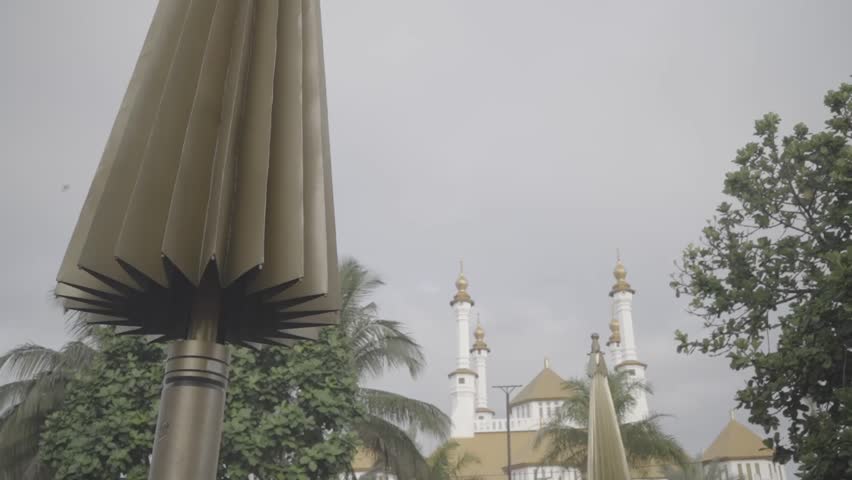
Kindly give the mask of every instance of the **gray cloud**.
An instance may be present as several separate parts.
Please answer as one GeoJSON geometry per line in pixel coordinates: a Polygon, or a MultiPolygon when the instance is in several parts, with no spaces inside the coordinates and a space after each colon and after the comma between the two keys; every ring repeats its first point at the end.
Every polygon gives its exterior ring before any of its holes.
{"type": "MultiPolygon", "coordinates": [[[[776,110],[788,123],[803,121],[818,129],[824,117],[821,96],[852,73],[849,57],[851,4],[838,2],[577,2],[441,1],[422,2],[329,0],[324,3],[326,57],[340,248],[380,273],[388,283],[377,298],[385,316],[405,321],[425,347],[430,366],[417,383],[393,374],[375,383],[447,407],[454,338],[450,301],[459,257],[463,259],[492,350],[489,378],[494,382],[524,383],[537,373],[546,354],[563,377],[581,374],[590,331],[606,332],[615,248],[620,248],[637,294],[634,307],[639,351],[657,391],[651,408],[676,415],[666,425],[693,452],[707,446],[724,424],[741,378],[729,372],[725,360],[676,356],[672,336],[674,328],[698,329],[667,286],[673,261],[721,200],[721,181],[737,148],[749,140],[754,118],[776,110]]],[[[0,5],[0,151],[4,164],[0,206],[2,256],[0,350],[30,340],[57,346],[65,339],[61,314],[46,299],[153,12],[154,2],[153,1],[5,2],[0,5]]]]}

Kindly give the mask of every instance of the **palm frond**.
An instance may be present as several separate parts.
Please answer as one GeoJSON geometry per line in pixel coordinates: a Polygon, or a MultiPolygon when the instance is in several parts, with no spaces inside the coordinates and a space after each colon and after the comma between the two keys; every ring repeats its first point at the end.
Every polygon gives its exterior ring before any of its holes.
{"type": "Polygon", "coordinates": [[[36,462],[39,440],[39,432],[44,418],[39,417],[15,415],[17,407],[13,407],[0,421],[0,479],[6,478],[20,480],[27,479],[26,472],[32,469],[33,462],[36,462]]]}
{"type": "Polygon", "coordinates": [[[653,414],[643,420],[621,425],[622,439],[630,464],[657,463],[673,463],[683,466],[688,464],[690,460],[676,439],[662,430],[659,424],[659,419],[665,415],[653,414]]]}
{"type": "Polygon", "coordinates": [[[94,348],[84,341],[77,340],[66,343],[61,350],[59,368],[71,371],[76,371],[88,367],[95,359],[97,352],[94,348]]]}
{"type": "Polygon", "coordinates": [[[76,311],[69,311],[66,316],[66,328],[73,338],[81,341],[94,342],[96,336],[95,332],[101,327],[91,324],[90,321],[93,315],[88,313],[76,311]]]}
{"type": "Polygon", "coordinates": [[[353,344],[353,364],[360,376],[378,376],[387,369],[401,367],[408,369],[410,376],[415,377],[421,372],[425,365],[425,359],[421,347],[408,333],[403,330],[401,323],[389,320],[371,320],[359,322],[350,334],[353,344]]]}
{"type": "Polygon", "coordinates": [[[44,374],[37,376],[26,396],[16,407],[12,416],[16,418],[39,418],[44,417],[61,406],[65,393],[65,387],[72,376],[65,371],[58,371],[44,374]]]}
{"type": "MultiPolygon", "coordinates": [[[[454,441],[448,441],[441,445],[426,459],[429,466],[429,472],[427,480],[454,480],[462,478],[462,474],[471,466],[480,463],[480,459],[477,456],[464,451],[458,452],[460,445],[454,441]]],[[[464,476],[465,479],[478,478],[476,477],[464,476]]]]}
{"type": "Polygon", "coordinates": [[[544,446],[544,460],[547,464],[563,466],[569,468],[575,468],[585,471],[588,434],[586,428],[577,428],[555,422],[551,422],[538,431],[535,441],[536,448],[544,446]]]}
{"type": "Polygon", "coordinates": [[[36,381],[28,378],[27,380],[19,380],[0,385],[0,412],[5,412],[9,409],[19,404],[26,396],[36,381]]]}
{"type": "Polygon", "coordinates": [[[388,471],[395,474],[398,478],[422,478],[428,471],[428,465],[417,447],[416,443],[400,428],[392,423],[374,415],[365,415],[353,426],[363,444],[365,450],[372,454],[378,460],[372,471],[377,472],[388,471]]]}
{"type": "Polygon", "coordinates": [[[345,323],[353,309],[357,310],[364,300],[372,294],[376,289],[384,284],[382,280],[376,275],[363,266],[355,259],[351,257],[345,257],[340,262],[339,268],[341,289],[342,294],[341,303],[341,321],[345,323]]]}
{"type": "Polygon", "coordinates": [[[55,369],[61,360],[61,352],[32,343],[28,343],[15,347],[0,357],[0,371],[5,373],[16,379],[28,379],[43,371],[55,369]]]}
{"type": "MultiPolygon", "coordinates": [[[[652,388],[645,382],[638,380],[624,372],[616,372],[609,375],[609,384],[613,402],[620,426],[625,449],[630,465],[639,465],[651,463],[674,463],[685,466],[689,460],[682,448],[674,438],[663,431],[658,420],[666,415],[654,414],[641,421],[627,423],[623,420],[636,403],[637,393],[642,392],[652,394],[652,388]]],[[[588,424],[590,389],[590,381],[587,377],[567,380],[563,386],[573,392],[550,422],[540,430],[535,442],[537,446],[544,446],[546,462],[553,464],[576,468],[585,472],[588,436],[586,428],[588,424]]]]}
{"type": "Polygon", "coordinates": [[[396,425],[412,427],[420,431],[434,436],[440,439],[446,438],[449,434],[451,423],[450,418],[438,408],[428,403],[413,399],[397,394],[381,390],[362,388],[361,393],[368,414],[379,417],[396,425]]]}
{"type": "Polygon", "coordinates": [[[17,379],[0,386],[0,472],[0,480],[13,478],[17,480],[45,480],[51,478],[45,467],[39,460],[37,455],[41,431],[45,418],[62,405],[67,383],[77,372],[91,364],[97,352],[83,338],[67,343],[60,351],[33,344],[26,344],[14,348],[0,358],[0,367],[7,374],[17,379]]]}

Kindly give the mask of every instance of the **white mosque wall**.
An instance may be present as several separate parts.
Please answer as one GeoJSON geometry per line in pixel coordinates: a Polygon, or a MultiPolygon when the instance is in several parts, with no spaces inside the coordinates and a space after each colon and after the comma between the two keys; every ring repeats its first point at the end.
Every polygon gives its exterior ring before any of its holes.
{"type": "MultiPolygon", "coordinates": [[[[718,463],[722,469],[722,478],[719,480],[786,480],[786,474],[783,466],[768,460],[759,459],[755,460],[729,461],[718,463]]],[[[709,464],[705,466],[705,470],[710,468],[709,464]]]]}
{"type": "Polygon", "coordinates": [[[521,468],[513,468],[512,473],[512,480],[581,480],[581,474],[575,469],[569,469],[559,466],[528,466],[521,468]]]}
{"type": "MultiPolygon", "coordinates": [[[[554,419],[563,403],[562,401],[532,401],[512,407],[512,415],[510,427],[514,431],[535,431],[540,429],[554,419]]],[[[506,418],[494,418],[492,419],[476,420],[474,427],[476,433],[506,431],[506,418]]]]}

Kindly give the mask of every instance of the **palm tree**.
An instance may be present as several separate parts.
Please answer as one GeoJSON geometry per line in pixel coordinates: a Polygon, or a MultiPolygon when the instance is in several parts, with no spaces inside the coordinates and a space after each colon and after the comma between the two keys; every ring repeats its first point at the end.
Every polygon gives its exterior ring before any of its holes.
{"type": "MultiPolygon", "coordinates": [[[[376,304],[368,299],[375,290],[383,284],[380,278],[351,257],[341,261],[340,270],[342,298],[340,327],[351,343],[353,352],[353,366],[361,381],[377,377],[390,368],[406,368],[412,377],[416,377],[423,369],[425,361],[420,345],[405,331],[399,322],[379,318],[376,304]]],[[[404,428],[432,435],[442,439],[448,436],[451,420],[436,407],[430,404],[385,391],[361,387],[360,395],[367,413],[355,426],[366,450],[372,453],[382,467],[400,475],[411,474],[428,470],[428,466],[413,438],[404,428]]]]}
{"type": "MultiPolygon", "coordinates": [[[[468,475],[462,476],[462,472],[471,466],[481,462],[477,456],[467,452],[457,453],[460,446],[456,441],[450,440],[440,445],[425,461],[425,469],[415,472],[406,472],[414,478],[422,480],[466,480],[482,480],[482,477],[476,475],[472,476],[468,475]]],[[[383,473],[386,479],[387,466],[381,459],[370,470],[361,476],[361,480],[375,480],[381,478],[383,473]]],[[[412,429],[408,429],[409,438],[416,440],[417,432],[412,429]]]]}
{"type": "Polygon", "coordinates": [[[481,461],[474,455],[466,452],[459,454],[456,452],[460,445],[454,441],[448,441],[440,446],[428,457],[427,462],[429,468],[427,472],[426,480],[459,480],[463,478],[467,480],[476,480],[481,477],[476,476],[466,476],[462,477],[462,472],[471,465],[477,464],[481,461]]]}
{"type": "Polygon", "coordinates": [[[64,397],[66,385],[76,372],[90,364],[96,352],[91,331],[83,322],[75,318],[72,323],[75,339],[57,350],[31,343],[15,347],[0,358],[0,372],[10,377],[11,381],[0,386],[0,480],[49,480],[50,475],[39,461],[37,456],[40,433],[46,417],[61,406],[64,397]]]}
{"type": "MultiPolygon", "coordinates": [[[[608,379],[628,462],[632,468],[665,464],[685,465],[689,463],[689,457],[674,438],[663,431],[659,424],[659,420],[666,415],[653,413],[644,420],[628,423],[623,420],[628,412],[636,403],[636,393],[643,391],[650,395],[653,391],[647,384],[629,377],[627,372],[618,372],[609,375],[608,379]]],[[[546,462],[580,470],[585,473],[587,460],[588,422],[589,408],[590,378],[575,378],[565,382],[564,387],[573,392],[550,422],[541,429],[536,439],[536,446],[544,446],[546,462]]]]}
{"type": "MultiPolygon", "coordinates": [[[[56,350],[33,344],[20,345],[0,357],[0,372],[13,377],[11,382],[0,386],[0,480],[39,480],[49,478],[37,458],[39,436],[45,418],[61,406],[66,384],[77,372],[91,364],[97,351],[97,327],[89,326],[82,317],[74,317],[71,324],[75,340],[56,350]]],[[[388,369],[402,367],[414,378],[422,371],[425,362],[421,347],[403,329],[399,322],[379,319],[376,304],[366,300],[383,282],[354,259],[346,258],[340,265],[342,302],[340,320],[340,327],[353,346],[353,366],[361,381],[379,376],[388,369]]],[[[441,438],[448,436],[450,419],[433,405],[381,390],[360,388],[360,396],[368,413],[355,426],[367,450],[394,472],[426,471],[427,465],[414,440],[400,427],[404,426],[441,438]]]]}

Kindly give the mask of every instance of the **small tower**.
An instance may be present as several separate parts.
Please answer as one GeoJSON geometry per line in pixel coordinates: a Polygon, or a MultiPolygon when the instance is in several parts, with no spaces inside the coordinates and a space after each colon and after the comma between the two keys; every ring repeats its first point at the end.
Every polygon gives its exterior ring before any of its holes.
{"type": "MultiPolygon", "coordinates": [[[[613,342],[617,345],[613,350],[613,357],[617,362],[614,368],[617,372],[625,371],[637,380],[645,381],[647,365],[639,361],[634,334],[632,315],[632,301],[635,291],[626,280],[627,272],[619,256],[613,274],[616,281],[610,292],[613,304],[614,320],[618,325],[617,329],[619,342],[613,342]]],[[[625,420],[629,422],[641,420],[648,417],[649,411],[647,397],[643,391],[635,392],[637,397],[635,406],[627,414],[625,420]]]]}
{"type": "Polygon", "coordinates": [[[464,274],[462,263],[459,276],[455,284],[457,290],[450,304],[455,313],[457,330],[457,346],[456,369],[448,375],[450,382],[450,392],[451,401],[450,416],[453,423],[450,437],[457,438],[468,438],[474,436],[474,420],[477,373],[471,369],[469,344],[469,322],[470,310],[475,303],[467,291],[468,282],[464,274]]]}
{"type": "Polygon", "coordinates": [[[474,332],[475,341],[470,351],[473,358],[474,368],[477,374],[476,385],[476,403],[475,416],[476,420],[489,420],[493,418],[496,413],[488,407],[488,400],[487,396],[488,390],[486,368],[487,358],[490,352],[490,350],[484,339],[486,334],[477,315],[477,326],[474,332]]]}

